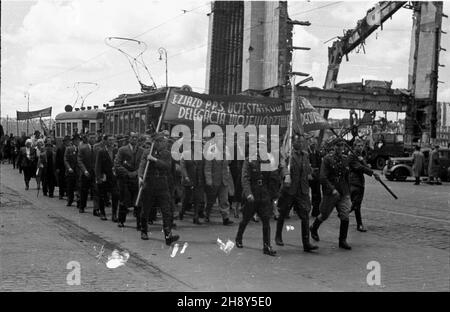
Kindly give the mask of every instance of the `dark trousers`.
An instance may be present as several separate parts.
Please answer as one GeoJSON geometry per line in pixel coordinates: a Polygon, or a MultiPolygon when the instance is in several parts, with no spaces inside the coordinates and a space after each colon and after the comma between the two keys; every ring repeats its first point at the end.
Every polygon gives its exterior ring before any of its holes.
{"type": "Polygon", "coordinates": [[[276,238],[282,240],[282,232],[285,218],[288,216],[291,209],[293,207],[298,216],[301,220],[302,235],[302,239],[303,245],[309,243],[309,213],[311,209],[311,202],[308,194],[302,194],[298,192],[296,194],[292,195],[284,191],[278,201],[279,215],[277,222],[276,234],[276,238]]]}
{"type": "Polygon", "coordinates": [[[77,189],[77,175],[74,173],[70,174],[65,175],[66,185],[67,199],[70,204],[74,201],[74,194],[77,189]]]}
{"type": "Polygon", "coordinates": [[[80,200],[80,209],[82,209],[86,208],[87,202],[88,197],[91,190],[94,194],[94,199],[93,197],[94,205],[94,210],[98,209],[97,191],[96,189],[95,178],[94,174],[91,173],[87,178],[83,173],[81,176],[80,200]]]}
{"type": "Polygon", "coordinates": [[[66,185],[65,174],[64,170],[60,170],[58,174],[58,182],[59,192],[59,196],[62,197],[66,195],[66,185]]]}
{"type": "Polygon", "coordinates": [[[151,207],[159,207],[162,215],[163,223],[163,228],[166,233],[171,231],[173,215],[172,210],[170,206],[169,199],[170,195],[168,189],[160,189],[153,187],[149,185],[150,183],[146,182],[143,189],[142,196],[142,206],[140,220],[141,218],[141,231],[146,234],[148,230],[148,223],[151,207]]]}
{"type": "Polygon", "coordinates": [[[239,225],[238,231],[236,237],[236,241],[242,241],[243,234],[246,227],[256,212],[260,218],[262,222],[263,240],[263,246],[270,245],[270,216],[272,212],[270,200],[256,200],[252,202],[245,201],[242,211],[243,215],[243,218],[239,225]]]}
{"type": "Polygon", "coordinates": [[[311,189],[311,196],[312,210],[311,214],[313,217],[317,217],[320,213],[319,206],[320,208],[320,203],[322,198],[321,193],[320,183],[319,179],[314,179],[310,181],[309,180],[309,184],[311,189]]]}
{"type": "Polygon", "coordinates": [[[54,173],[50,174],[50,173],[43,176],[42,184],[43,188],[43,194],[48,194],[49,196],[53,196],[56,182],[54,176],[51,175],[54,173]]]}
{"type": "Polygon", "coordinates": [[[35,173],[36,169],[34,166],[28,166],[26,167],[22,167],[22,172],[23,170],[25,184],[28,186],[29,184],[29,182],[34,175],[35,177],[35,173]]]}
{"type": "Polygon", "coordinates": [[[362,225],[361,207],[364,195],[364,192],[365,188],[363,187],[355,186],[351,185],[350,189],[351,201],[352,202],[351,211],[355,211],[355,216],[357,224],[358,225],[362,225]]]}
{"type": "MultiPolygon", "coordinates": [[[[138,178],[132,180],[130,179],[122,179],[118,181],[119,193],[120,197],[119,212],[119,217],[118,215],[119,222],[124,223],[126,220],[126,216],[128,212],[128,208],[134,207],[136,210],[135,203],[139,189],[138,178]]],[[[139,219],[139,214],[137,211],[137,218],[139,219]]],[[[139,220],[138,224],[139,226],[139,220]]]]}
{"type": "Polygon", "coordinates": [[[117,184],[115,181],[105,181],[105,182],[98,184],[97,183],[98,193],[98,206],[101,214],[105,215],[105,204],[108,199],[108,194],[111,194],[112,214],[113,216],[117,216],[117,211],[119,199],[119,192],[117,184]]]}
{"type": "Polygon", "coordinates": [[[189,210],[189,206],[193,204],[194,208],[194,218],[198,218],[199,214],[202,204],[204,205],[205,200],[205,190],[203,186],[185,186],[183,202],[182,207],[182,214],[184,214],[186,210],[189,210]]]}

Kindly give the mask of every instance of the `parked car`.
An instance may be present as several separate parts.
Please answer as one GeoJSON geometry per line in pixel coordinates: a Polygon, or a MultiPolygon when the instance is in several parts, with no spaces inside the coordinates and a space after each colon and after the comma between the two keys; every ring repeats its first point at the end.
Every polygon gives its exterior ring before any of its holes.
{"type": "MultiPolygon", "coordinates": [[[[413,163],[413,159],[412,155],[407,157],[392,157],[387,161],[386,165],[383,170],[383,172],[388,180],[392,181],[394,180],[401,181],[405,181],[409,177],[413,177],[413,172],[412,167],[413,163]]],[[[439,151],[440,163],[439,176],[442,181],[450,181],[450,148],[440,148],[439,151]]],[[[423,148],[421,150],[425,157],[425,164],[422,171],[421,176],[428,177],[428,167],[429,157],[431,150],[430,148],[423,148]]]]}

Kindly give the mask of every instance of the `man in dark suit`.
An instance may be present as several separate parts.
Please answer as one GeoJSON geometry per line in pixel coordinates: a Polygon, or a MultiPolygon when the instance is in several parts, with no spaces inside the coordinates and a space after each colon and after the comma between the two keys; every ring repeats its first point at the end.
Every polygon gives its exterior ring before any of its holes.
{"type": "MultiPolygon", "coordinates": [[[[135,204],[137,196],[139,190],[138,171],[141,160],[143,149],[137,145],[138,141],[138,134],[132,131],[129,136],[129,143],[119,148],[118,152],[115,158],[114,163],[115,170],[117,175],[120,193],[119,216],[118,215],[119,222],[118,226],[123,228],[128,210],[131,206],[136,212],[136,208],[135,204]]],[[[140,230],[140,218],[139,213],[136,213],[137,223],[137,230],[140,230]]]]}
{"type": "Polygon", "coordinates": [[[35,176],[36,171],[37,167],[37,156],[36,149],[32,145],[32,140],[28,138],[25,142],[25,146],[20,149],[18,161],[21,171],[23,171],[25,184],[25,189],[28,190],[29,188],[29,182],[31,178],[35,176]]]}
{"type": "Polygon", "coordinates": [[[96,137],[95,134],[88,134],[83,135],[83,144],[81,144],[78,152],[77,159],[78,166],[80,170],[81,181],[80,198],[80,203],[79,212],[83,214],[87,204],[88,195],[90,191],[94,192],[94,207],[93,214],[96,216],[100,216],[97,205],[97,197],[95,185],[95,160],[94,145],[96,141],[96,137]]]}
{"type": "Polygon", "coordinates": [[[78,189],[79,170],[77,162],[77,158],[80,139],[78,135],[73,135],[71,142],[66,148],[64,154],[65,177],[66,179],[67,204],[67,206],[71,206],[74,200],[74,194],[78,189]]]}
{"type": "Polygon", "coordinates": [[[283,185],[281,195],[278,202],[279,212],[279,216],[277,222],[276,234],[275,241],[278,246],[283,246],[282,235],[284,220],[291,210],[293,204],[295,211],[301,220],[301,231],[303,248],[305,252],[309,252],[318,248],[310,243],[309,226],[309,213],[311,209],[311,202],[309,194],[309,180],[312,179],[312,170],[309,161],[309,156],[307,152],[306,140],[304,136],[300,134],[294,134],[292,141],[291,159],[282,155],[281,160],[281,164],[283,180],[283,185]]]}
{"type": "Polygon", "coordinates": [[[204,168],[204,163],[202,149],[196,150],[194,148],[194,140],[191,146],[191,151],[184,151],[181,158],[180,163],[182,178],[182,184],[184,187],[184,196],[182,205],[182,209],[179,215],[181,221],[185,212],[193,201],[194,205],[194,211],[193,224],[201,224],[199,220],[200,205],[204,200],[205,193],[204,189],[205,185],[204,168]]]}
{"type": "Polygon", "coordinates": [[[44,169],[42,175],[42,180],[43,192],[44,196],[48,196],[53,199],[55,184],[56,186],[56,174],[55,170],[56,156],[56,152],[53,144],[51,139],[47,139],[45,145],[44,150],[45,164],[44,169]]]}
{"type": "Polygon", "coordinates": [[[59,199],[63,199],[63,198],[66,194],[65,168],[64,161],[64,156],[66,148],[70,145],[70,138],[69,136],[65,136],[63,140],[63,143],[57,148],[56,153],[56,162],[55,164],[56,172],[58,179],[59,195],[59,199]]]}
{"type": "Polygon", "coordinates": [[[141,230],[141,239],[145,240],[149,240],[147,233],[148,225],[147,223],[151,207],[158,206],[161,212],[163,221],[163,229],[165,237],[166,245],[170,245],[179,239],[179,235],[172,235],[173,219],[173,212],[170,206],[170,197],[168,184],[169,178],[169,171],[171,167],[171,155],[167,148],[166,142],[163,134],[158,133],[153,136],[154,144],[154,150],[150,155],[150,149],[144,150],[138,172],[139,176],[139,183],[143,186],[142,197],[141,230]],[[146,177],[144,177],[145,168],[148,162],[149,161],[148,171],[146,177]]]}
{"type": "Polygon", "coordinates": [[[108,135],[104,135],[98,147],[97,156],[96,154],[95,171],[96,180],[98,191],[98,202],[101,218],[103,220],[107,220],[105,213],[105,203],[109,192],[111,194],[112,204],[112,221],[117,223],[117,213],[119,194],[116,175],[114,169],[114,160],[117,150],[113,148],[114,142],[114,138],[108,135]]]}

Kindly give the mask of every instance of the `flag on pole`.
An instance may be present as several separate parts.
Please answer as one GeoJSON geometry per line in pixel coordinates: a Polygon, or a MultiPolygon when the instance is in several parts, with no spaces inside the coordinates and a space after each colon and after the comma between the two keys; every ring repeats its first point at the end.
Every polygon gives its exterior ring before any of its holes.
{"type": "Polygon", "coordinates": [[[290,119],[288,123],[288,128],[286,132],[284,137],[281,151],[285,157],[289,155],[291,150],[291,141],[292,137],[296,134],[302,134],[313,131],[317,130],[326,129],[330,128],[328,121],[322,117],[316,109],[315,109],[307,98],[299,96],[295,96],[295,91],[294,89],[291,102],[291,106],[290,119]]]}

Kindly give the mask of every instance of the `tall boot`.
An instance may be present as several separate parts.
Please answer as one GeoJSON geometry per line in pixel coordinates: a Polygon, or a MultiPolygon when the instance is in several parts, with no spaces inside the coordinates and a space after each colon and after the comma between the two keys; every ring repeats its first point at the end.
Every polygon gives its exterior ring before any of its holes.
{"type": "Polygon", "coordinates": [[[264,219],[263,222],[263,253],[271,256],[275,256],[276,255],[276,251],[272,249],[271,245],[270,244],[270,224],[268,220],[269,219],[264,219]]]}
{"type": "Polygon", "coordinates": [[[276,231],[275,241],[276,245],[280,246],[284,246],[284,244],[282,238],[282,232],[284,224],[284,217],[282,213],[280,213],[277,220],[276,231]]]}
{"type": "Polygon", "coordinates": [[[348,245],[346,241],[347,237],[348,229],[349,225],[349,221],[347,220],[341,220],[340,224],[339,243],[339,247],[347,250],[351,250],[351,246],[348,245]]]}
{"type": "Polygon", "coordinates": [[[309,216],[306,216],[305,220],[303,220],[302,219],[301,224],[302,242],[304,251],[307,252],[318,249],[318,246],[313,245],[310,243],[309,224],[309,216]]]}
{"type": "Polygon", "coordinates": [[[247,224],[246,220],[242,220],[239,224],[238,231],[235,239],[236,245],[236,247],[241,248],[243,248],[242,240],[243,236],[243,234],[247,225],[247,224]]]}
{"type": "Polygon", "coordinates": [[[164,229],[164,230],[166,245],[170,246],[171,244],[179,239],[179,235],[173,235],[170,229],[164,229]]]}
{"type": "Polygon", "coordinates": [[[313,224],[310,228],[311,236],[315,241],[320,241],[320,239],[317,231],[319,227],[322,222],[319,218],[321,216],[319,214],[319,217],[318,217],[314,220],[313,224]]]}

